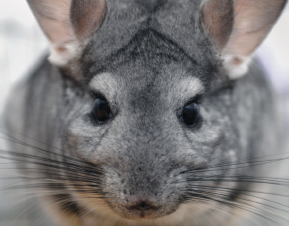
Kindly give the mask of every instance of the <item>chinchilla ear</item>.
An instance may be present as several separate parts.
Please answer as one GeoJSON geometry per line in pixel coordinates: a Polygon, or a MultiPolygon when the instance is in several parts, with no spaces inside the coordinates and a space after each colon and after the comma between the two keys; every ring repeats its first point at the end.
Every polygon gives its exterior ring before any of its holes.
{"type": "Polygon", "coordinates": [[[105,0],[27,0],[42,29],[51,43],[51,50],[50,61],[59,66],[65,65],[79,53],[81,48],[92,34],[101,24],[106,13],[106,4],[105,0]]]}
{"type": "Polygon", "coordinates": [[[277,20],[283,9],[287,1],[288,0],[211,0],[207,0],[202,7],[202,21],[206,31],[208,31],[211,37],[213,42],[219,51],[224,61],[224,66],[228,71],[231,79],[236,79],[246,74],[251,57],[255,50],[262,42],[270,31],[272,27],[277,20]]]}

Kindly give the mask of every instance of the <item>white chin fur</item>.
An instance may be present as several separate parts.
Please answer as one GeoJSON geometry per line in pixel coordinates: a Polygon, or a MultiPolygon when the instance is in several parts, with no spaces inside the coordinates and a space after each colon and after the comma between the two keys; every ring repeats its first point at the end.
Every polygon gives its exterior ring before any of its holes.
{"type": "Polygon", "coordinates": [[[229,77],[230,79],[235,80],[242,77],[243,76],[248,72],[248,66],[251,60],[251,58],[250,57],[246,57],[233,55],[227,55],[223,57],[223,65],[228,72],[229,77]]]}
{"type": "Polygon", "coordinates": [[[50,49],[50,54],[49,58],[48,58],[51,63],[58,66],[64,66],[68,64],[68,62],[77,56],[79,52],[79,48],[77,44],[78,43],[72,42],[64,44],[60,49],[58,45],[52,45],[50,49]]]}

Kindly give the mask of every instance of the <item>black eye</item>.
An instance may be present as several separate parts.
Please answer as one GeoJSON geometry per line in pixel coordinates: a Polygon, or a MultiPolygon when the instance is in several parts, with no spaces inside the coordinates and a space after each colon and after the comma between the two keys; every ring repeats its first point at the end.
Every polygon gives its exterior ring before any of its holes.
{"type": "Polygon", "coordinates": [[[186,105],[183,110],[180,120],[184,123],[190,126],[194,126],[198,121],[200,116],[200,111],[199,106],[195,103],[191,103],[187,105],[186,105]]]}
{"type": "Polygon", "coordinates": [[[109,108],[108,101],[97,98],[94,102],[93,107],[92,114],[95,120],[102,122],[109,120],[111,117],[112,116],[110,106],[109,108]]]}

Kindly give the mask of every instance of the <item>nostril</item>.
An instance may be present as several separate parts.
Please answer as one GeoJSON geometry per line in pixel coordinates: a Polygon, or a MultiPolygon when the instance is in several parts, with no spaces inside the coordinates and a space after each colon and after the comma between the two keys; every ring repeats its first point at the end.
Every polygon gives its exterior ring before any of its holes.
{"type": "Polygon", "coordinates": [[[128,208],[130,210],[146,211],[155,211],[159,209],[160,208],[155,205],[149,202],[145,201],[141,201],[133,205],[128,208]]]}

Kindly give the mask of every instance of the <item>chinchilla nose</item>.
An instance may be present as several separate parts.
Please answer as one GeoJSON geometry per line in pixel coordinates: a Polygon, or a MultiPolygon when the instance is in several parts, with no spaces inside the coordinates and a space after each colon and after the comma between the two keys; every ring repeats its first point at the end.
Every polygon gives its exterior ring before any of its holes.
{"type": "Polygon", "coordinates": [[[134,202],[131,204],[127,206],[127,208],[131,213],[137,217],[141,218],[145,218],[153,216],[160,208],[156,203],[152,202],[147,199],[139,199],[138,201],[134,202]]]}
{"type": "Polygon", "coordinates": [[[128,209],[130,210],[145,211],[156,210],[160,208],[158,207],[152,203],[151,203],[147,201],[139,201],[139,202],[135,204],[130,206],[128,209]]]}

